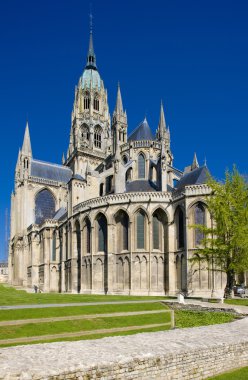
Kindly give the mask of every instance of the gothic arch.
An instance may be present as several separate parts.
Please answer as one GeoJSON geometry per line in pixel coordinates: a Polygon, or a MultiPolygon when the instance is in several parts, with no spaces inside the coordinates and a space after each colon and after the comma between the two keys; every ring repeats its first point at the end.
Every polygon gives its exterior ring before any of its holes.
{"type": "Polygon", "coordinates": [[[182,205],[178,205],[176,209],[174,214],[175,228],[175,242],[176,250],[184,249],[185,247],[185,212],[181,206],[182,205]]]}
{"type": "Polygon", "coordinates": [[[36,224],[40,224],[46,219],[52,219],[55,213],[56,207],[56,198],[55,198],[53,193],[47,188],[43,188],[37,192],[34,199],[35,201],[35,222],[36,224]]]}
{"type": "Polygon", "coordinates": [[[140,152],[137,157],[138,171],[137,169],[138,179],[145,179],[146,177],[146,158],[144,153],[142,152],[140,152]]]}
{"type": "Polygon", "coordinates": [[[116,235],[116,245],[117,253],[122,253],[120,252],[125,251],[129,250],[129,239],[130,241],[129,234],[129,216],[127,212],[121,209],[115,213],[115,220],[116,232],[115,237],[116,235]]]}
{"type": "Polygon", "coordinates": [[[155,249],[160,250],[160,251],[165,253],[168,249],[168,216],[166,212],[160,207],[156,207],[152,214],[152,248],[155,249]]]}

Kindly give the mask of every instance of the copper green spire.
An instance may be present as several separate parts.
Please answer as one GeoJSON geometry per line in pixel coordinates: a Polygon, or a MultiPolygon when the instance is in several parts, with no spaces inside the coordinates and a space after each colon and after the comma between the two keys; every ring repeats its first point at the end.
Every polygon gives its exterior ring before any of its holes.
{"type": "Polygon", "coordinates": [[[91,13],[90,15],[90,31],[89,46],[87,58],[87,62],[86,69],[90,69],[97,70],[96,63],[96,56],[94,52],[93,39],[93,28],[92,19],[93,17],[91,13]]]}

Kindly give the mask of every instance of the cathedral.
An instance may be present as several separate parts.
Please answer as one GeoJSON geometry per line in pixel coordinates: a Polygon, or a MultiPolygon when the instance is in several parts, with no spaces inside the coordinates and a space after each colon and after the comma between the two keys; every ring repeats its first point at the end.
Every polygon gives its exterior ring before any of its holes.
{"type": "Polygon", "coordinates": [[[121,91],[118,84],[115,109],[110,116],[106,89],[97,67],[91,30],[86,65],[75,89],[75,97],[71,117],[71,127],[67,153],[60,164],[41,161],[33,157],[28,122],[25,131],[23,145],[19,152],[15,172],[15,184],[11,199],[11,232],[9,250],[9,281],[12,285],[30,288],[38,287],[41,292],[60,292],[89,294],[174,295],[180,292],[194,296],[209,296],[223,292],[225,285],[224,273],[216,270],[212,262],[195,264],[190,260],[196,253],[202,238],[201,231],[191,227],[195,224],[210,225],[211,221],[206,204],[206,196],[211,192],[206,183],[208,171],[206,165],[200,166],[195,155],[192,163],[182,171],[173,166],[173,156],[170,145],[170,132],[166,122],[162,103],[158,115],[158,126],[154,136],[146,118],[128,135],[127,114],[123,106],[121,91]]]}

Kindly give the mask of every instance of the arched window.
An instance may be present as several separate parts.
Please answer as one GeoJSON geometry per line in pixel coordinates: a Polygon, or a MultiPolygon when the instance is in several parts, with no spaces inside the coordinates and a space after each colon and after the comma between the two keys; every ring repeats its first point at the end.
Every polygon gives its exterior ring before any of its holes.
{"type": "Polygon", "coordinates": [[[122,210],[120,210],[117,214],[115,220],[116,218],[117,230],[117,237],[118,252],[120,252],[124,250],[128,250],[128,232],[129,218],[127,214],[122,210]]]}
{"type": "Polygon", "coordinates": [[[153,216],[153,249],[159,249],[160,247],[160,222],[157,214],[156,214],[154,215],[153,216]]]}
{"type": "Polygon", "coordinates": [[[139,211],[136,216],[136,243],[137,249],[144,249],[145,247],[145,216],[143,212],[141,211],[139,211]]]}
{"type": "Polygon", "coordinates": [[[55,213],[55,200],[52,194],[49,190],[45,189],[42,189],[37,195],[35,201],[35,222],[36,224],[40,224],[46,219],[52,219],[55,213]]]}
{"type": "Polygon", "coordinates": [[[133,180],[132,179],[132,168],[129,168],[126,172],[126,182],[129,181],[133,180]]]}
{"type": "Polygon", "coordinates": [[[84,99],[84,108],[85,110],[90,108],[90,98],[89,93],[86,93],[84,99]]]}
{"type": "Polygon", "coordinates": [[[53,231],[52,240],[52,261],[56,261],[56,231],[53,231]]]}
{"type": "MultiPolygon", "coordinates": [[[[205,210],[204,206],[200,203],[199,203],[195,206],[194,211],[194,223],[197,225],[205,225],[205,210]]],[[[200,245],[202,240],[204,236],[203,232],[196,228],[195,231],[195,246],[196,246],[200,245]]]]}
{"type": "Polygon", "coordinates": [[[153,249],[158,250],[165,252],[167,252],[166,251],[168,247],[168,221],[167,217],[165,213],[162,209],[158,209],[153,213],[152,217],[152,221],[153,243],[153,249]]]}
{"type": "Polygon", "coordinates": [[[82,129],[82,136],[83,140],[84,140],[88,141],[90,137],[89,126],[88,128],[87,124],[83,124],[82,129]]]}
{"type": "Polygon", "coordinates": [[[138,159],[138,178],[143,179],[141,178],[145,178],[145,158],[143,154],[139,154],[138,159]]]}
{"type": "Polygon", "coordinates": [[[107,250],[107,223],[106,218],[102,215],[100,215],[97,220],[98,236],[98,251],[102,252],[106,252],[107,250]]]}
{"type": "Polygon", "coordinates": [[[176,248],[180,249],[184,248],[184,216],[183,212],[181,208],[179,208],[178,211],[178,222],[177,231],[178,237],[177,235],[178,247],[176,248]]]}
{"type": "Polygon", "coordinates": [[[93,102],[94,108],[94,110],[99,111],[99,99],[98,98],[94,98],[94,104],[93,102]]]}
{"type": "Polygon", "coordinates": [[[83,236],[84,250],[83,248],[84,254],[88,254],[91,253],[91,224],[88,218],[87,217],[83,226],[83,236]]]}
{"type": "Polygon", "coordinates": [[[101,134],[102,136],[102,131],[100,127],[98,126],[96,126],[94,132],[94,144],[96,148],[101,148],[102,143],[102,139],[101,134]]]}
{"type": "Polygon", "coordinates": [[[124,166],[128,161],[128,159],[126,155],[125,154],[122,158],[124,166]]]}

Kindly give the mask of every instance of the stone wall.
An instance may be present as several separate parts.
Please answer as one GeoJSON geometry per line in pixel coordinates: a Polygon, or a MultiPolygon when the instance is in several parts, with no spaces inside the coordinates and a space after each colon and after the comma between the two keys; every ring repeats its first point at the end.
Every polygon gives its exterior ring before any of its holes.
{"type": "Polygon", "coordinates": [[[140,379],[145,380],[156,379],[171,380],[204,379],[226,371],[248,365],[248,318],[226,324],[153,333],[145,333],[129,336],[105,338],[98,340],[71,342],[65,342],[5,348],[0,350],[0,379],[41,379],[47,380],[70,379],[86,380],[95,379],[113,380],[118,379],[140,379]]]}

